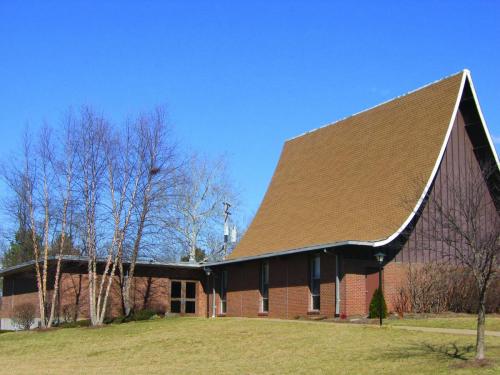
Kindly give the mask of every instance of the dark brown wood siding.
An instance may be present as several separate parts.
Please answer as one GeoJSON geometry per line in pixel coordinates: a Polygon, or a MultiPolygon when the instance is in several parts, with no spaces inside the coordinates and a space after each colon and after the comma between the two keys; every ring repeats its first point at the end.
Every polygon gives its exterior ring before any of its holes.
{"type": "MultiPolygon", "coordinates": [[[[465,118],[469,117],[467,106],[462,105],[459,110],[442,160],[439,169],[429,193],[428,202],[438,201],[445,206],[452,207],[456,202],[452,199],[450,187],[451,181],[464,183],[468,176],[475,171],[479,173],[480,169],[487,161],[488,155],[478,151],[479,147],[473,144],[474,138],[477,134],[478,127],[474,128],[473,124],[466,122],[465,118]]],[[[449,259],[450,250],[444,242],[435,239],[440,235],[429,235],[431,230],[430,226],[440,222],[438,209],[432,204],[426,204],[421,210],[420,216],[405,235],[406,241],[395,257],[395,261],[406,263],[418,262],[423,263],[449,259]]],[[[484,180],[484,192],[485,212],[483,216],[485,221],[485,227],[498,214],[495,208],[493,194],[484,180]]],[[[441,231],[447,230],[442,226],[437,225],[436,230],[441,231]]]]}

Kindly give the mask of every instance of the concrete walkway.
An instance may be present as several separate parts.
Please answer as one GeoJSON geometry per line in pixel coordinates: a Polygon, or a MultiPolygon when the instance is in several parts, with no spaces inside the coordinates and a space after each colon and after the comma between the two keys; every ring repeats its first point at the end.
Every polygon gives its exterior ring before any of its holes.
{"type": "MultiPolygon", "coordinates": [[[[407,330],[414,331],[428,332],[437,333],[454,334],[465,335],[471,335],[475,336],[477,332],[475,330],[463,329],[459,329],[437,328],[426,327],[404,326],[394,325],[390,328],[407,330]]],[[[485,336],[493,336],[500,337],[500,331],[485,331],[485,336]]]]}
{"type": "MultiPolygon", "coordinates": [[[[328,323],[343,326],[367,327],[374,328],[379,328],[388,329],[386,328],[397,329],[434,333],[453,334],[475,336],[477,334],[476,330],[464,329],[438,328],[394,325],[384,325],[380,327],[374,324],[353,323],[345,322],[335,322],[331,320],[293,320],[269,318],[264,319],[260,318],[243,318],[238,317],[230,319],[252,320],[269,321],[287,323],[294,322],[294,323],[317,324],[324,324],[328,323]]],[[[500,331],[491,331],[485,330],[485,336],[500,337],[500,331]]]]}

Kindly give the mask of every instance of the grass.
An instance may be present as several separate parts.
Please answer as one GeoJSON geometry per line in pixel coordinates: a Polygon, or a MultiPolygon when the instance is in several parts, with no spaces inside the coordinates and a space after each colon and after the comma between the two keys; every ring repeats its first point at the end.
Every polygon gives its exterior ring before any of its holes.
{"type": "MultiPolygon", "coordinates": [[[[59,329],[54,331],[9,333],[0,335],[0,374],[198,374],[207,373],[230,374],[238,373],[249,374],[259,373],[270,374],[400,374],[403,369],[411,369],[411,373],[426,374],[445,374],[453,371],[459,374],[499,374],[500,362],[486,368],[473,368],[466,365],[474,355],[474,337],[395,330],[390,328],[296,321],[279,321],[229,318],[212,320],[197,318],[172,318],[108,326],[96,329],[88,328],[59,329]]],[[[500,338],[490,336],[487,340],[487,353],[490,358],[500,358],[500,338]]]]}
{"type": "MultiPolygon", "coordinates": [[[[444,328],[465,329],[470,329],[475,330],[477,323],[477,317],[473,315],[457,314],[444,317],[423,318],[417,317],[414,318],[410,317],[402,319],[395,319],[387,320],[386,323],[390,325],[399,325],[419,327],[444,328]]],[[[486,319],[486,330],[495,331],[500,331],[500,315],[488,315],[486,319]]]]}

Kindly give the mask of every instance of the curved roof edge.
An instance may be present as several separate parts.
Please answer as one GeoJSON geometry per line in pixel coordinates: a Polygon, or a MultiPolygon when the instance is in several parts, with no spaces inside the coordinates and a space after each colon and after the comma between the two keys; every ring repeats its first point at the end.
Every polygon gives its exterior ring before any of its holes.
{"type": "Polygon", "coordinates": [[[474,103],[478,112],[484,130],[489,143],[490,148],[498,169],[500,165],[498,157],[490,134],[482,113],[474,86],[472,80],[470,71],[468,69],[464,69],[460,86],[455,105],[446,134],[435,164],[432,171],[429,179],[417,203],[407,219],[403,223],[397,231],[387,238],[383,240],[373,242],[373,247],[378,247],[386,245],[391,242],[401,234],[407,227],[413,219],[419,210],[436,176],[447,146],[459,108],[466,82],[469,82],[472,93],[473,93],[474,103]]]}
{"type": "MultiPolygon", "coordinates": [[[[275,251],[267,253],[225,260],[221,262],[217,262],[207,263],[206,265],[213,265],[233,263],[273,257],[282,255],[286,255],[310,251],[346,246],[362,246],[374,248],[384,246],[395,240],[406,229],[420,209],[430,189],[439,169],[454,125],[466,84],[468,81],[473,95],[474,102],[489,144],[490,150],[500,171],[500,165],[498,156],[481,109],[472,80],[470,71],[467,69],[462,70],[462,76],[452,115],[437,158],[429,178],[415,206],[409,216],[397,230],[391,235],[384,239],[369,241],[351,240],[286,250],[280,251],[275,251]]],[[[303,135],[322,128],[320,128],[304,133],[303,135]]]]}

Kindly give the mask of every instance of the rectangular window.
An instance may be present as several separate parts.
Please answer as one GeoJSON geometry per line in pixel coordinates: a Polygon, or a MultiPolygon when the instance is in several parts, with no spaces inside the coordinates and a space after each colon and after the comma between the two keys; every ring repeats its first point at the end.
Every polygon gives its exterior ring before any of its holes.
{"type": "Polygon", "coordinates": [[[262,313],[267,313],[269,310],[269,262],[262,262],[260,269],[260,285],[261,303],[260,308],[262,313]]]}
{"type": "Polygon", "coordinates": [[[185,305],[185,313],[188,314],[195,314],[196,310],[195,305],[196,307],[196,305],[195,301],[190,301],[186,300],[185,305]]]}
{"type": "Polygon", "coordinates": [[[179,300],[171,300],[171,313],[181,313],[181,301],[179,300]]]}
{"type": "Polygon", "coordinates": [[[196,312],[196,283],[194,282],[190,282],[186,281],[184,290],[185,290],[184,300],[185,314],[195,314],[196,312]]]}
{"type": "Polygon", "coordinates": [[[320,255],[318,254],[311,258],[310,259],[310,283],[309,288],[310,286],[311,302],[311,311],[320,311],[320,255]]]}
{"type": "Polygon", "coordinates": [[[172,299],[177,298],[181,299],[181,295],[182,283],[179,281],[172,281],[171,286],[171,297],[172,299]]]}
{"type": "Polygon", "coordinates": [[[171,280],[170,297],[170,313],[189,314],[196,314],[196,282],[192,281],[177,281],[171,280]]]}
{"type": "Polygon", "coordinates": [[[221,274],[220,287],[220,308],[221,314],[226,314],[227,310],[227,293],[228,277],[227,270],[223,270],[221,274]]]}
{"type": "Polygon", "coordinates": [[[186,299],[195,299],[196,297],[196,284],[193,282],[186,282],[186,299]]]}

